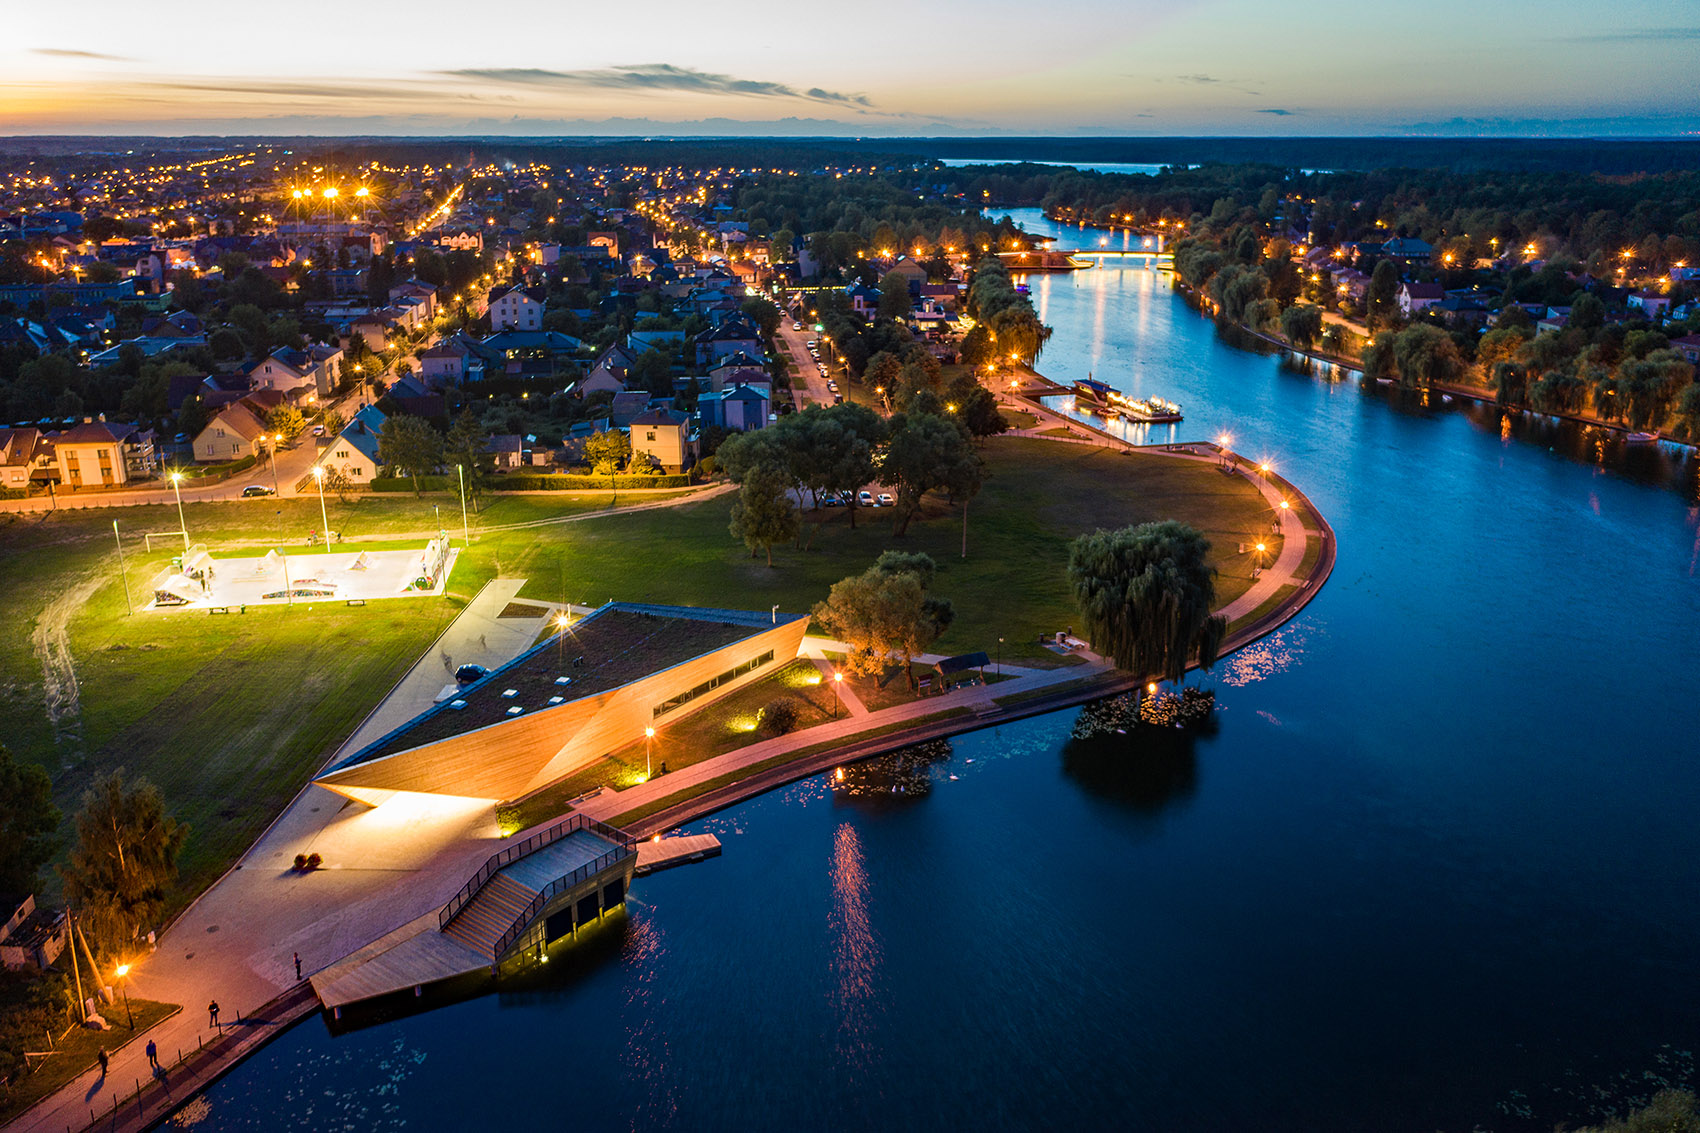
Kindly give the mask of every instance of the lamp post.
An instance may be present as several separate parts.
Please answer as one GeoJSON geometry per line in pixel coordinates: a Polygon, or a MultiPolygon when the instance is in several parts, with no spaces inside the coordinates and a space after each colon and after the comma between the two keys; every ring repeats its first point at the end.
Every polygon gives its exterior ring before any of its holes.
{"type": "Polygon", "coordinates": [[[185,557],[189,550],[189,545],[181,498],[179,484],[183,474],[179,471],[173,470],[170,474],[170,479],[173,487],[180,518],[180,529],[183,539],[185,557]]]}
{"type": "Polygon", "coordinates": [[[133,1013],[128,999],[126,978],[130,970],[130,965],[126,963],[117,965],[115,972],[118,981],[124,998],[129,1027],[134,1032],[134,1026],[133,1013]]]}
{"type": "Polygon", "coordinates": [[[314,477],[317,482],[319,498],[321,505],[322,530],[324,537],[324,553],[330,553],[330,540],[327,515],[324,494],[324,485],[325,469],[319,465],[315,465],[312,470],[314,477]]]}
{"type": "Polygon", "coordinates": [[[459,478],[460,491],[463,515],[463,541],[465,546],[470,547],[469,527],[468,523],[464,471],[464,465],[457,463],[457,474],[459,478]]]}
{"type": "Polygon", "coordinates": [[[651,726],[645,728],[646,746],[646,781],[653,776],[652,757],[652,744],[655,733],[655,729],[651,726]]]}
{"type": "Polygon", "coordinates": [[[997,675],[1001,676],[1001,652],[1005,639],[1001,635],[998,639],[998,648],[997,667],[996,671],[997,675]]]}
{"type": "Polygon", "coordinates": [[[843,675],[841,671],[834,671],[833,676],[834,706],[834,712],[833,717],[835,721],[838,717],[840,700],[839,691],[839,686],[843,679],[843,675]]]}
{"type": "Polygon", "coordinates": [[[1260,542],[1255,545],[1256,556],[1254,561],[1253,574],[1254,579],[1260,577],[1263,566],[1263,559],[1266,547],[1266,543],[1260,542]]]}
{"type": "Polygon", "coordinates": [[[281,492],[276,463],[276,449],[283,439],[281,433],[273,435],[268,435],[271,468],[274,480],[274,496],[280,496],[281,492]]]}

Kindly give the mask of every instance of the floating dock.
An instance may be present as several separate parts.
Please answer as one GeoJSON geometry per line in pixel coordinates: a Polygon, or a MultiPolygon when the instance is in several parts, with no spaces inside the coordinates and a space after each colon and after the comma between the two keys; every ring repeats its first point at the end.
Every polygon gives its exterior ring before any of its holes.
{"type": "Polygon", "coordinates": [[[651,840],[638,843],[635,875],[640,876],[679,865],[699,862],[721,854],[722,848],[719,838],[709,833],[651,840]]]}

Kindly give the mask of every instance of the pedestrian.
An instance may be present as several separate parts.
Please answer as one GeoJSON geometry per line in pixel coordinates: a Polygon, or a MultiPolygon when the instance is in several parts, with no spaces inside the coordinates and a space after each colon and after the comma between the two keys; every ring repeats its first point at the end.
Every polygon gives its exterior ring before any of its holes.
{"type": "Polygon", "coordinates": [[[209,1024],[217,1028],[219,1020],[219,1005],[215,999],[209,1003],[208,1009],[209,1013],[209,1024]]]}
{"type": "Polygon", "coordinates": [[[146,1046],[145,1051],[146,1055],[151,1066],[157,1069],[159,1065],[156,1043],[150,1039],[146,1046]]]}
{"type": "Polygon", "coordinates": [[[107,1051],[103,1047],[98,1050],[97,1057],[101,1070],[102,1080],[107,1076],[109,1063],[109,1056],[107,1051]]]}
{"type": "Polygon", "coordinates": [[[302,978],[302,968],[301,959],[298,952],[294,952],[294,958],[295,975],[298,981],[302,978]]]}

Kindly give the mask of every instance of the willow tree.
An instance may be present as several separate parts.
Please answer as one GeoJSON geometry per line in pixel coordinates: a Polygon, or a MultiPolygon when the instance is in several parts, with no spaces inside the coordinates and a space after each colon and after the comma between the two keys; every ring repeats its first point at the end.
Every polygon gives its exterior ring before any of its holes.
{"type": "Polygon", "coordinates": [[[166,814],[162,793],[144,779],[127,786],[121,769],[97,781],[84,795],[75,822],[77,841],[62,872],[65,895],[82,910],[85,927],[105,945],[118,945],[158,919],[177,874],[177,858],[189,829],[166,814]]]}
{"type": "Polygon", "coordinates": [[[1225,618],[1213,614],[1215,569],[1207,563],[1210,544],[1196,528],[1170,520],[1111,531],[1101,530],[1076,538],[1070,549],[1068,576],[1094,648],[1122,669],[1150,679],[1180,680],[1193,657],[1207,670],[1214,664],[1226,627],[1225,618]]]}

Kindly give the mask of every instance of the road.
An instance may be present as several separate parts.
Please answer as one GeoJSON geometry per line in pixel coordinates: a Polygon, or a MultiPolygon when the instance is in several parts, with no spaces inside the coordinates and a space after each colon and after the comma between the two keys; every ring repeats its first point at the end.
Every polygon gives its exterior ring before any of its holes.
{"type": "MultiPolygon", "coordinates": [[[[281,497],[297,496],[295,485],[308,474],[320,451],[318,439],[305,429],[297,438],[281,447],[276,456],[275,475],[270,455],[262,449],[261,458],[252,469],[210,485],[199,486],[187,481],[181,486],[181,497],[184,503],[240,499],[245,488],[254,485],[275,488],[281,497]]],[[[169,480],[145,481],[148,486],[134,489],[72,491],[61,487],[54,494],[15,500],[0,500],[0,512],[23,513],[110,507],[174,504],[175,497],[169,480]]],[[[358,403],[352,395],[334,406],[347,418],[358,403]]]]}
{"type": "MultiPolygon", "coordinates": [[[[799,367],[800,384],[795,378],[793,391],[796,399],[796,407],[800,410],[810,403],[831,405],[835,402],[825,376],[821,375],[814,360],[808,352],[807,342],[812,339],[819,339],[819,335],[803,323],[803,330],[792,330],[788,315],[775,336],[777,346],[799,367]]],[[[826,344],[822,343],[823,354],[829,354],[826,344]]]]}

